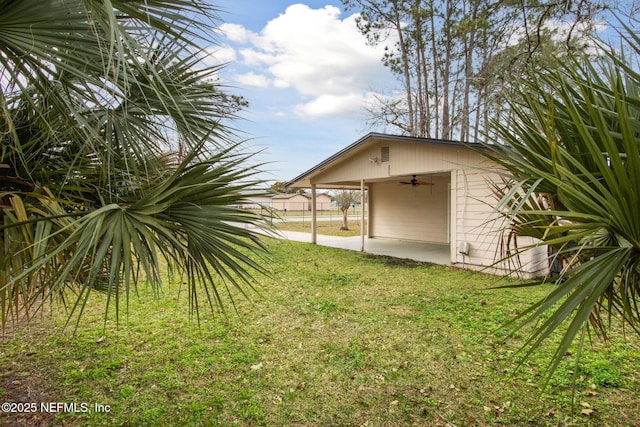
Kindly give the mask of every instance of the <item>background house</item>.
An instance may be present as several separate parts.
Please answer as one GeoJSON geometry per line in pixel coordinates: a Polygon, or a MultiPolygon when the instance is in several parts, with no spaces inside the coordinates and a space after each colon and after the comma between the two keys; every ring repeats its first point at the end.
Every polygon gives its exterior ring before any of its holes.
{"type": "MultiPolygon", "coordinates": [[[[480,145],[450,141],[370,133],[287,183],[287,187],[312,189],[312,200],[319,188],[328,189],[349,188],[367,191],[369,204],[366,235],[370,238],[396,239],[429,243],[447,246],[451,264],[479,268],[489,267],[498,272],[505,272],[512,266],[505,264],[493,265],[502,258],[501,245],[503,223],[493,207],[494,200],[490,183],[498,178],[498,166],[491,162],[478,151],[482,149],[480,145]]],[[[546,247],[537,247],[521,254],[517,260],[528,275],[543,274],[546,268],[546,247]]],[[[520,247],[532,244],[532,240],[522,239],[518,242],[520,247]]],[[[365,229],[362,233],[362,250],[366,250],[365,229]]],[[[315,243],[315,233],[312,238],[315,243]]]]}
{"type": "Polygon", "coordinates": [[[321,211],[327,211],[331,209],[332,203],[332,197],[328,194],[324,193],[322,194],[318,194],[316,198],[316,210],[321,211]]]}
{"type": "MultiPolygon", "coordinates": [[[[279,194],[271,197],[271,208],[281,211],[287,210],[288,212],[295,211],[312,211],[312,200],[311,196],[304,194],[279,194]]],[[[315,199],[316,210],[321,211],[326,210],[330,210],[331,206],[331,197],[327,194],[318,194],[315,199]]]]}
{"type": "Polygon", "coordinates": [[[271,203],[273,195],[267,194],[269,195],[255,196],[247,196],[243,202],[239,207],[243,209],[248,209],[259,210],[263,208],[267,208],[271,206],[271,203]]]}
{"type": "Polygon", "coordinates": [[[271,203],[272,208],[276,210],[283,211],[306,211],[310,210],[310,197],[303,194],[280,194],[272,197],[271,203]]]}

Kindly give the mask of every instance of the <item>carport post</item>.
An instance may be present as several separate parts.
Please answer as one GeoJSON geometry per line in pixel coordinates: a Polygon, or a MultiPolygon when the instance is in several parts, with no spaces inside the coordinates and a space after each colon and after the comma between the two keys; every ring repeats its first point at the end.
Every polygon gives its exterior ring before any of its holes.
{"type": "Polygon", "coordinates": [[[365,183],[364,179],[361,179],[361,189],[360,187],[361,194],[361,198],[360,202],[361,206],[361,216],[360,227],[361,247],[360,251],[363,252],[365,251],[365,194],[365,183]]]}
{"type": "Polygon", "coordinates": [[[312,231],[311,234],[312,240],[311,244],[316,244],[317,242],[317,238],[316,227],[317,223],[316,200],[316,184],[312,184],[311,190],[312,196],[312,204],[311,208],[312,212],[312,220],[311,227],[312,231]]]}

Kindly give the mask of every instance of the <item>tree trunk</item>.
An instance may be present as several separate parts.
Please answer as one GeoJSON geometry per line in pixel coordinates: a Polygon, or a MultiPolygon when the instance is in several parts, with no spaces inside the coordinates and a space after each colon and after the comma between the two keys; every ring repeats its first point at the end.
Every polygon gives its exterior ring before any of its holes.
{"type": "Polygon", "coordinates": [[[435,132],[434,137],[439,139],[440,135],[440,101],[439,80],[438,53],[436,33],[435,12],[433,1],[429,3],[430,9],[429,13],[431,20],[431,48],[433,76],[434,100],[435,107],[434,116],[435,120],[434,127],[435,132]]]}
{"type": "Polygon", "coordinates": [[[405,86],[406,88],[406,94],[408,114],[409,132],[410,136],[417,136],[416,131],[414,106],[412,96],[411,69],[409,58],[409,54],[404,36],[403,24],[401,15],[397,1],[393,1],[393,13],[394,25],[396,29],[399,41],[399,45],[401,53],[401,60],[405,86]]]}
{"type": "Polygon", "coordinates": [[[452,24],[453,26],[452,11],[453,7],[451,3],[454,0],[446,0],[445,13],[443,23],[443,29],[444,39],[443,43],[444,53],[443,63],[440,69],[442,78],[443,96],[442,102],[441,133],[441,139],[451,139],[450,105],[449,100],[451,88],[450,87],[450,82],[452,66],[451,65],[453,44],[452,35],[452,24]]]}
{"type": "Polygon", "coordinates": [[[341,208],[343,215],[343,224],[340,230],[344,230],[347,231],[349,230],[348,225],[348,211],[349,207],[347,206],[346,208],[342,207],[341,208]]]}
{"type": "Polygon", "coordinates": [[[473,71],[474,53],[476,48],[477,18],[479,5],[477,1],[473,1],[470,20],[471,26],[466,37],[467,42],[465,52],[465,77],[461,127],[460,138],[461,142],[469,139],[470,118],[470,106],[471,86],[474,84],[473,79],[474,75],[473,71]]]}

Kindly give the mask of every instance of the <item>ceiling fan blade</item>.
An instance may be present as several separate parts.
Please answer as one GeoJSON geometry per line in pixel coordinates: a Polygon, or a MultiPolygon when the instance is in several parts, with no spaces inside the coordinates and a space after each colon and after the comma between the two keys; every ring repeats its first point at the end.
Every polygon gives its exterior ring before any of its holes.
{"type": "Polygon", "coordinates": [[[415,186],[418,185],[435,185],[431,182],[418,181],[416,175],[412,175],[412,177],[411,181],[401,181],[398,183],[402,184],[415,186]]]}

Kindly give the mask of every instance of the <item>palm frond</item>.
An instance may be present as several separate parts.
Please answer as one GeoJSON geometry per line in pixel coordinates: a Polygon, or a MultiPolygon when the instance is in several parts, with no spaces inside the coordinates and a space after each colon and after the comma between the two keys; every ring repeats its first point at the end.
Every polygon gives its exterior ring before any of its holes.
{"type": "Polygon", "coordinates": [[[223,124],[237,108],[217,82],[218,66],[202,66],[199,40],[211,33],[216,8],[193,0],[0,0],[0,144],[0,232],[4,235],[0,251],[0,296],[2,300],[2,321],[17,312],[35,310],[57,297],[79,318],[92,291],[108,293],[106,312],[113,303],[117,317],[141,280],[155,288],[161,284],[165,267],[187,277],[190,308],[198,316],[199,286],[203,286],[211,308],[223,302],[222,292],[235,295],[234,288],[246,296],[254,289],[254,275],[266,273],[261,263],[262,247],[258,231],[267,224],[260,215],[236,208],[245,192],[263,184],[253,178],[259,166],[248,166],[249,158],[234,141],[231,131],[223,124]],[[180,153],[173,153],[178,143],[183,147],[180,153]]]}
{"type": "Polygon", "coordinates": [[[523,312],[511,326],[517,330],[530,323],[545,319],[537,325],[523,348],[527,357],[558,330],[562,330],[562,338],[548,370],[551,375],[580,332],[590,326],[605,337],[607,324],[601,316],[617,316],[638,331],[640,327],[640,314],[637,303],[640,292],[640,210],[640,121],[639,74],[611,50],[599,65],[577,58],[567,61],[560,70],[542,72],[538,79],[523,85],[522,98],[525,104],[513,105],[512,121],[496,123],[499,141],[487,145],[489,157],[505,168],[504,181],[495,186],[499,201],[497,211],[510,220],[506,232],[539,239],[537,244],[550,247],[550,259],[561,262],[562,269],[552,277],[555,285],[547,297],[523,312]]]}

